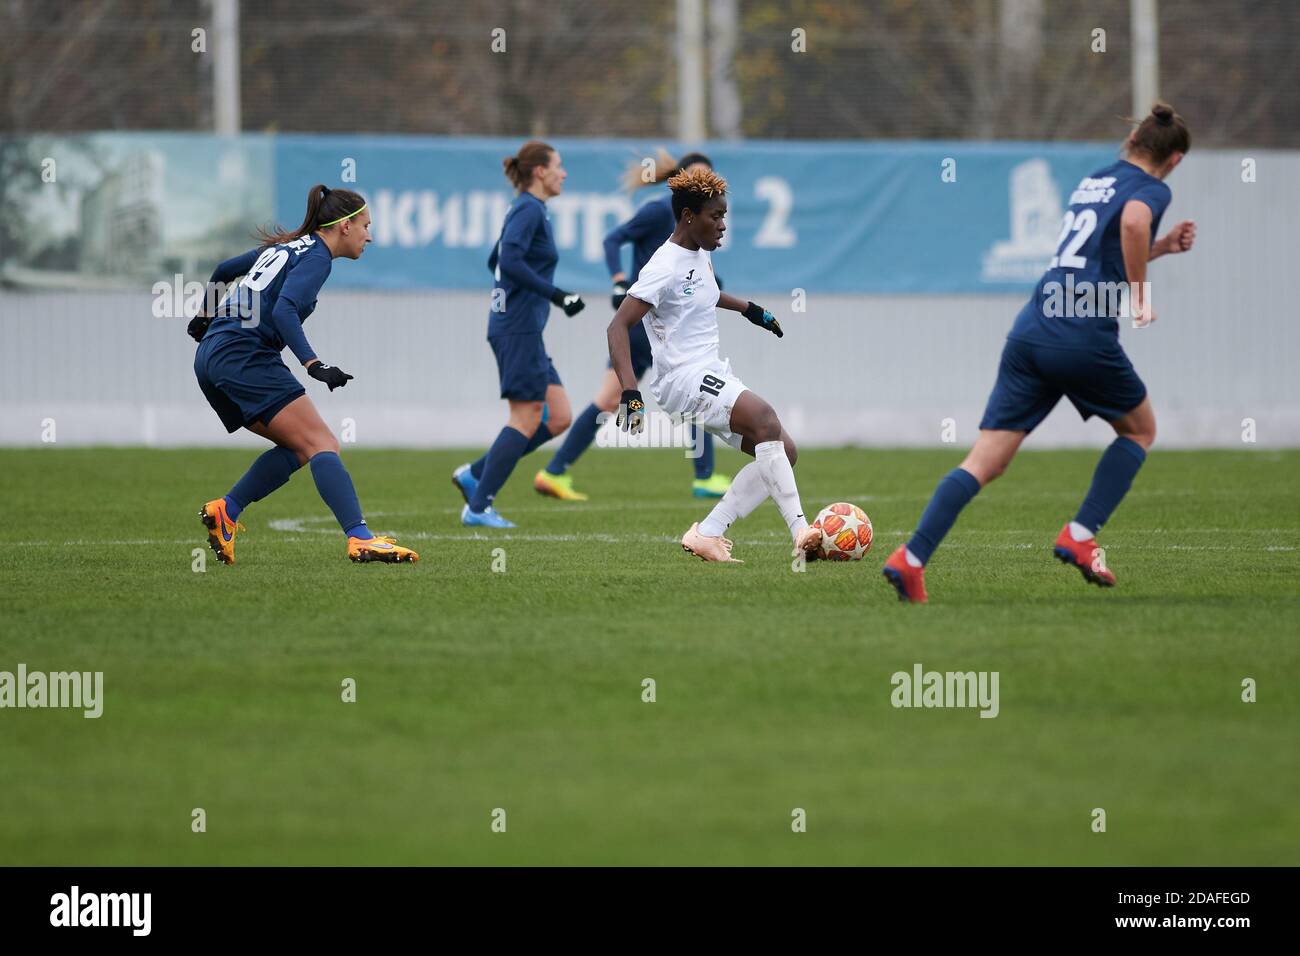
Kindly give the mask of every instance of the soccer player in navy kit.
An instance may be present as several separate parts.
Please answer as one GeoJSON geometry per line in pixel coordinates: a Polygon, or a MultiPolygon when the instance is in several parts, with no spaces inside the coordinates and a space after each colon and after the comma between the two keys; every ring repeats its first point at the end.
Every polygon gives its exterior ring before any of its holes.
{"type": "Polygon", "coordinates": [[[509,420],[487,452],[476,461],[456,468],[451,479],[466,501],[461,520],[464,525],[506,528],[515,527],[493,509],[493,500],[521,457],[567,429],[571,414],[568,397],[542,339],[552,303],[572,317],[586,306],[580,296],[554,287],[552,279],[559,256],[544,202],[561,193],[566,175],[559,153],[546,143],[529,141],[513,156],[503,160],[504,172],[519,192],[506,214],[501,235],[487,263],[495,276],[487,337],[497,361],[501,397],[509,402],[509,420]]]}
{"type": "MultiPolygon", "coordinates": [[[[629,287],[636,282],[644,265],[672,234],[676,225],[672,210],[671,191],[643,204],[632,217],[609,232],[603,241],[606,261],[613,283],[612,305],[616,311],[621,305],[629,287]],[[633,247],[631,272],[624,273],[621,260],[621,248],[629,242],[633,247]]],[[[566,472],[587,449],[597,434],[600,414],[615,412],[622,388],[610,363],[594,401],[576,417],[564,441],[544,470],[535,476],[534,487],[541,493],[565,500],[586,500],[588,496],[572,489],[572,476],[566,472]]],[[[720,498],[730,486],[730,477],[714,473],[714,447],[712,433],[691,425],[692,446],[701,452],[693,461],[695,475],[691,491],[695,497],[720,498]]],[[[687,153],[676,163],[662,150],[653,182],[660,183],[679,172],[714,168],[708,157],[700,153],[687,153]]],[[[630,330],[633,371],[639,381],[653,363],[650,343],[642,324],[636,324],[630,330]]],[[[641,163],[636,163],[629,169],[628,186],[633,189],[643,185],[641,163]]]]}
{"type": "Polygon", "coordinates": [[[1155,437],[1155,418],[1145,387],[1118,341],[1118,317],[1131,314],[1140,326],[1156,319],[1144,285],[1148,262],[1162,255],[1190,251],[1195,239],[1195,223],[1184,220],[1156,241],[1160,220],[1172,197],[1164,181],[1191,147],[1186,122],[1166,104],[1157,104],[1129,135],[1124,158],[1086,177],[1072,195],[1062,226],[1056,255],[1010,331],[976,442],[962,464],[941,480],[912,538],[888,559],[882,573],[904,601],[925,603],[924,567],[960,512],[982,486],[1003,473],[1026,436],[1045,418],[1064,394],[1085,419],[1095,414],[1110,423],[1118,436],[1099,460],[1090,488],[1074,519],[1061,528],[1053,554],[1099,586],[1114,586],[1116,576],[1104,565],[1095,536],[1126,495],[1155,437]],[[1132,301],[1126,311],[1106,290],[1127,282],[1132,301]]]}
{"type": "Polygon", "coordinates": [[[333,389],[344,386],[352,376],[319,360],[304,335],[302,324],[312,312],[335,257],[359,258],[370,239],[370,215],[363,197],[352,191],[316,185],[308,192],[306,216],[296,231],[263,233],[264,245],[217,265],[209,284],[239,282],[216,306],[213,317],[195,317],[188,332],[200,342],[193,365],[199,386],[229,433],[244,427],[276,445],[260,456],[227,495],[204,503],[200,513],[212,547],[220,561],[233,565],[236,533],[245,529],[237,519],[244,508],[280,488],[302,464],[309,464],[319,493],[335,515],[347,538],[347,555],[352,561],[412,562],[419,559],[415,552],[396,545],[391,538],[373,535],[366,526],[352,481],[341,461],[338,442],[280,356],[287,345],[311,377],[333,389]]]}

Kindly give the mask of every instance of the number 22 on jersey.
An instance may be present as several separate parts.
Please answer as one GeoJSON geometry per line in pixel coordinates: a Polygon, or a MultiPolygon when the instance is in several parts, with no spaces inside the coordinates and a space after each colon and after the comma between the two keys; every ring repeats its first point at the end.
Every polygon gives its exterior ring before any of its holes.
{"type": "Polygon", "coordinates": [[[1057,255],[1053,256],[1049,268],[1085,269],[1087,262],[1086,258],[1077,254],[1097,227],[1097,212],[1092,209],[1084,209],[1077,214],[1072,210],[1066,210],[1057,244],[1057,255]],[[1063,242],[1067,244],[1062,248],[1063,242]]]}

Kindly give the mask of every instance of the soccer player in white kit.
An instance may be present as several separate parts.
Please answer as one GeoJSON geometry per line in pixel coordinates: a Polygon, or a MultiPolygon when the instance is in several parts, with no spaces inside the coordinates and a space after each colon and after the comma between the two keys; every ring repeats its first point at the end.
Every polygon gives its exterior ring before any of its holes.
{"type": "Polygon", "coordinates": [[[631,362],[629,330],[635,322],[643,322],[651,344],[655,374],[652,393],[664,412],[683,415],[734,447],[756,458],[737,473],[728,491],[703,521],[692,525],[680,541],[684,550],[706,561],[742,563],[731,556],[732,542],[723,535],[728,527],[770,497],[778,507],[792,535],[796,553],[815,554],[822,534],[806,522],[793,472],[797,449],[772,408],[733,374],[729,362],[719,357],[718,307],[741,313],[751,322],[781,337],[784,333],[773,314],[753,303],[720,292],[713,274],[710,252],[718,248],[726,229],[726,183],[710,169],[700,168],[668,179],[676,227],[672,235],[647,262],[609,326],[608,339],[612,365],[623,389],[617,422],[622,429],[636,434],[644,428],[644,405],[631,362]]]}

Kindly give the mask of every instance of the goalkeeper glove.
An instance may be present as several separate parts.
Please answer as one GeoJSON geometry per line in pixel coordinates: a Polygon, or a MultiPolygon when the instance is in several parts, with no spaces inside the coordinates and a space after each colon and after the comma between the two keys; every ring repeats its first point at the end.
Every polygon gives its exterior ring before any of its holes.
{"type": "Polygon", "coordinates": [[[773,332],[778,338],[783,337],[783,331],[775,316],[765,309],[750,300],[742,314],[752,323],[773,332]]]}
{"type": "Polygon", "coordinates": [[[566,316],[572,317],[582,311],[585,307],[585,303],[578,294],[563,291],[557,288],[550,301],[565,312],[566,316]]]}
{"type": "Polygon", "coordinates": [[[328,385],[331,392],[336,388],[344,386],[348,380],[353,380],[353,376],[343,371],[338,367],[326,365],[321,362],[316,362],[307,369],[307,375],[328,385]]]}
{"type": "Polygon", "coordinates": [[[189,323],[187,327],[187,333],[197,342],[201,342],[206,332],[211,321],[210,317],[200,315],[194,317],[189,323]]]}
{"type": "Polygon", "coordinates": [[[644,429],[644,405],[640,391],[633,389],[627,389],[622,392],[616,422],[619,428],[632,434],[639,434],[644,429]]]}

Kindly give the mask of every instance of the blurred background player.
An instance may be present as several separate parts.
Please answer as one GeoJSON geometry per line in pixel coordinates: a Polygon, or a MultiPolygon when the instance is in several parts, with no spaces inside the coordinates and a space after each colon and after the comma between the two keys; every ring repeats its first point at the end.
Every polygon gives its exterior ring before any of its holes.
{"type": "Polygon", "coordinates": [[[586,307],[582,299],[551,284],[559,257],[545,202],[561,193],[566,175],[559,152],[543,142],[529,141],[513,156],[503,160],[505,174],[519,192],[509,209],[488,264],[495,276],[487,335],[498,365],[501,397],[509,402],[509,420],[487,452],[474,462],[454,469],[452,480],[464,498],[463,525],[508,528],[515,526],[496,512],[492,503],[521,457],[567,429],[571,418],[570,402],[542,339],[552,303],[572,317],[586,307]]]}
{"type": "Polygon", "coordinates": [[[1165,104],[1157,104],[1127,137],[1123,158],[1085,178],[1070,198],[1055,257],[1013,325],[1002,354],[998,376],[983,417],[978,439],[962,464],[940,481],[912,538],[890,556],[882,572],[904,601],[925,602],[924,568],[961,511],[981,488],[1004,472],[1026,436],[1046,417],[1064,394],[1085,420],[1095,414],[1110,423],[1117,435],[1097,465],[1090,488],[1074,519],[1064,525],[1053,547],[1056,558],[1079,569],[1086,581],[1112,587],[1116,578],[1103,561],[1095,536],[1126,495],[1155,437],[1155,417],[1146,389],[1119,342],[1117,318],[1130,313],[1138,326],[1151,323],[1156,316],[1145,287],[1147,263],[1163,254],[1189,251],[1195,239],[1195,224],[1185,220],[1156,242],[1160,220],[1173,195],[1164,181],[1191,147],[1185,120],[1165,104]],[[1129,310],[1113,312],[1100,284],[1128,282],[1131,296],[1129,310]],[[1076,297],[1067,309],[1059,290],[1072,287],[1076,297]],[[1077,308],[1078,302],[1090,294],[1094,308],[1077,308]]]}
{"type": "MultiPolygon", "coordinates": [[[[663,195],[643,204],[632,217],[609,232],[604,240],[605,260],[613,281],[612,305],[617,312],[630,286],[636,282],[644,265],[672,234],[676,224],[673,213],[671,192],[665,191],[663,195]],[[622,247],[630,243],[632,247],[632,269],[625,274],[622,267],[622,247]]],[[[536,476],[534,486],[539,492],[566,500],[587,500],[587,495],[574,491],[571,476],[567,472],[592,443],[599,428],[599,415],[617,410],[621,387],[611,364],[607,369],[595,398],[575,419],[566,438],[545,469],[536,476]]],[[[700,452],[693,460],[694,476],[692,492],[695,497],[721,497],[730,485],[730,477],[714,473],[714,446],[712,434],[690,424],[691,448],[700,452]]],[[[700,153],[688,153],[675,162],[661,150],[652,183],[659,184],[678,173],[714,168],[708,157],[700,153]]],[[[633,373],[639,381],[651,367],[653,359],[650,343],[643,325],[637,322],[629,330],[633,373]]],[[[638,161],[628,169],[626,185],[633,190],[646,184],[643,178],[644,168],[638,161]]]]}
{"type": "Polygon", "coordinates": [[[214,551],[222,562],[233,565],[236,533],[245,529],[237,520],[245,507],[279,489],[304,462],[309,464],[320,496],[334,513],[347,539],[347,554],[352,561],[416,562],[418,554],[368,530],[351,478],[340,460],[338,442],[281,358],[286,344],[312,377],[333,389],[344,386],[352,376],[317,359],[301,327],[313,310],[336,257],[359,258],[370,239],[370,216],[363,198],[352,190],[332,190],[318,183],[309,190],[303,224],[294,232],[261,232],[264,245],[219,264],[208,281],[227,285],[242,276],[240,284],[214,309],[214,318],[198,317],[190,323],[189,332],[200,343],[193,363],[199,386],[229,433],[244,427],[277,446],[261,455],[227,495],[205,503],[200,513],[214,551]]]}
{"type": "Polygon", "coordinates": [[[798,451],[772,408],[734,376],[728,362],[719,358],[718,307],[737,312],[780,337],[784,334],[774,315],[758,305],[721,293],[714,279],[710,253],[719,246],[726,230],[726,182],[706,167],[669,178],[675,231],[646,264],[608,327],[611,362],[622,388],[617,425],[634,433],[644,428],[644,406],[632,364],[629,328],[641,321],[648,332],[656,375],[652,388],[657,402],[666,413],[684,415],[756,460],[739,471],[726,493],[703,522],[693,524],[681,540],[683,549],[705,561],[742,563],[731,557],[732,542],[722,535],[731,523],[750,514],[765,498],[772,497],[789,529],[797,552],[813,553],[821,543],[821,532],[806,522],[792,470],[798,451]]]}

